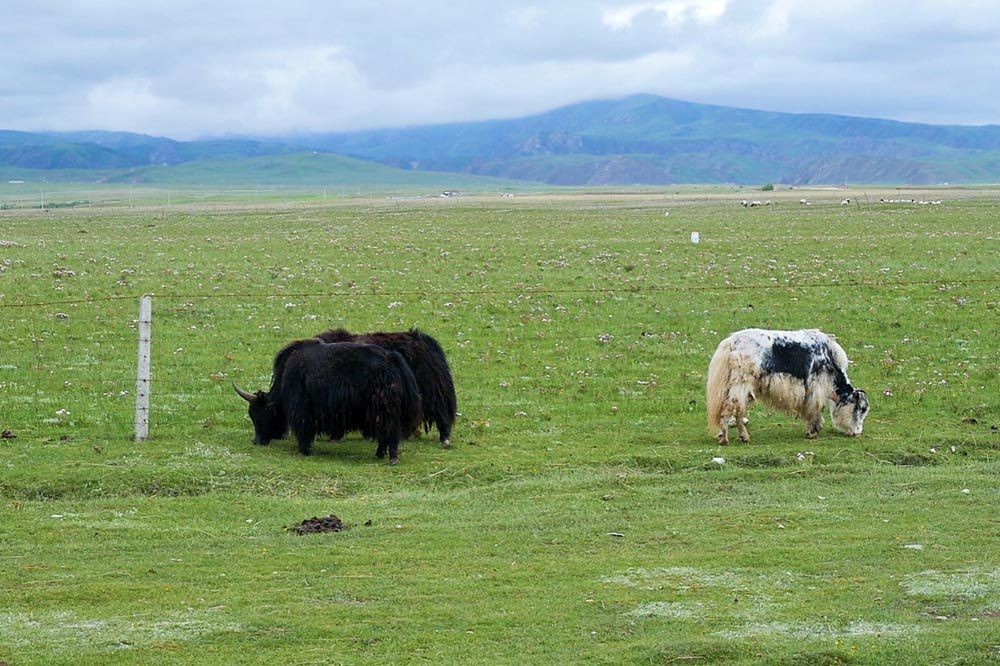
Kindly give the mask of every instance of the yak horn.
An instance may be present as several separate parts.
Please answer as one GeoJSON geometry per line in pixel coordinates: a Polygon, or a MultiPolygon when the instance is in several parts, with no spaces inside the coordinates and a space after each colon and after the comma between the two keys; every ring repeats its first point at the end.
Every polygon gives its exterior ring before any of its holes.
{"type": "Polygon", "coordinates": [[[233,384],[235,390],[237,394],[249,403],[253,403],[258,399],[257,395],[250,393],[240,388],[234,381],[233,384]]]}

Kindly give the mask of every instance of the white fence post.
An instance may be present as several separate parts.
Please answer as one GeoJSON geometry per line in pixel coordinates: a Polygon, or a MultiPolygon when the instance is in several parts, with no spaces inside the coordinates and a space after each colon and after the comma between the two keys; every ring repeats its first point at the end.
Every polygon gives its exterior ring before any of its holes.
{"type": "Polygon", "coordinates": [[[149,424],[150,374],[150,367],[152,308],[152,296],[146,295],[140,299],[138,360],[135,415],[135,441],[147,440],[149,424]]]}

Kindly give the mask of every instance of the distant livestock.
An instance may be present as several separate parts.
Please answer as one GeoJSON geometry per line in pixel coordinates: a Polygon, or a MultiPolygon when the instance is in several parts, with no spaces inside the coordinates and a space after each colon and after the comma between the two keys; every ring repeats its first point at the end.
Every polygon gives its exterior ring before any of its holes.
{"type": "Polygon", "coordinates": [[[892,199],[880,198],[880,203],[915,203],[919,205],[940,205],[943,200],[917,200],[912,198],[906,199],[892,199]]]}
{"type": "Polygon", "coordinates": [[[291,429],[296,437],[300,453],[310,455],[315,435],[324,434],[338,440],[348,431],[360,431],[362,436],[378,443],[376,456],[383,459],[388,452],[390,464],[397,464],[399,441],[418,430],[421,421],[420,395],[412,372],[401,355],[374,345],[351,343],[328,344],[316,339],[295,341],[279,351],[274,360],[271,388],[268,392],[249,393],[234,384],[237,393],[249,403],[249,414],[255,429],[254,444],[264,445],[281,438],[291,429]]]}
{"type": "Polygon", "coordinates": [[[325,342],[344,342],[351,341],[377,345],[402,355],[412,372],[421,395],[424,429],[428,432],[432,424],[437,427],[441,448],[450,448],[451,434],[457,411],[456,392],[451,372],[443,349],[433,337],[416,329],[403,332],[378,332],[353,334],[341,328],[322,332],[316,337],[325,342]]]}
{"type": "Polygon", "coordinates": [[[848,359],[843,349],[832,337],[818,330],[781,331],[757,329],[746,329],[732,334],[720,343],[710,362],[707,384],[707,411],[709,427],[722,445],[728,444],[728,429],[735,424],[741,441],[750,442],[746,417],[751,402],[759,400],[795,415],[807,423],[806,437],[815,438],[823,425],[822,407],[829,402],[833,424],[841,432],[849,436],[861,435],[869,407],[866,392],[852,387],[847,376],[848,359]]]}

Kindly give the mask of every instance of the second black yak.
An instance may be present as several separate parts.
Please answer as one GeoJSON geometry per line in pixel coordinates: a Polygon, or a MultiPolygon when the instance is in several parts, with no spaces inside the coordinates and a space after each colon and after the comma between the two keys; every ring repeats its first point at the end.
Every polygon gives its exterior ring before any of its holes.
{"type": "Polygon", "coordinates": [[[372,344],[397,352],[403,356],[413,373],[422,401],[423,422],[425,431],[429,431],[432,424],[437,427],[441,448],[449,448],[452,430],[457,411],[456,392],[451,372],[444,352],[439,343],[431,336],[417,329],[401,332],[377,332],[353,334],[342,328],[324,331],[315,337],[326,342],[354,342],[372,344]]]}

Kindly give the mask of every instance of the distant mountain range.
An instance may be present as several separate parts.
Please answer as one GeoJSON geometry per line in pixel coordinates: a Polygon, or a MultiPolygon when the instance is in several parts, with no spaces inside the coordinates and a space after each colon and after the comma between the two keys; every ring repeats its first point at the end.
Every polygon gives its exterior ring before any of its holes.
{"type": "MultiPolygon", "coordinates": [[[[309,177],[302,153],[333,153],[393,168],[382,171],[365,166],[369,178],[405,179],[397,170],[445,172],[562,185],[608,185],[709,183],[758,184],[769,182],[796,185],[823,184],[967,184],[1000,182],[1000,126],[942,126],[823,114],[787,114],[690,103],[649,95],[636,95],[622,99],[580,103],[524,118],[345,133],[179,142],[166,138],[116,132],[31,133],[0,131],[0,166],[37,170],[71,170],[85,179],[87,170],[106,170],[108,179],[135,182],[173,180],[199,162],[209,161],[242,182],[239,171],[251,168],[254,177],[282,177],[280,164],[287,161],[299,165],[283,178],[309,177]],[[173,176],[168,174],[179,165],[190,165],[173,176]],[[272,167],[260,170],[262,159],[272,167]]],[[[340,167],[350,170],[351,161],[340,161],[340,167]]]]}

